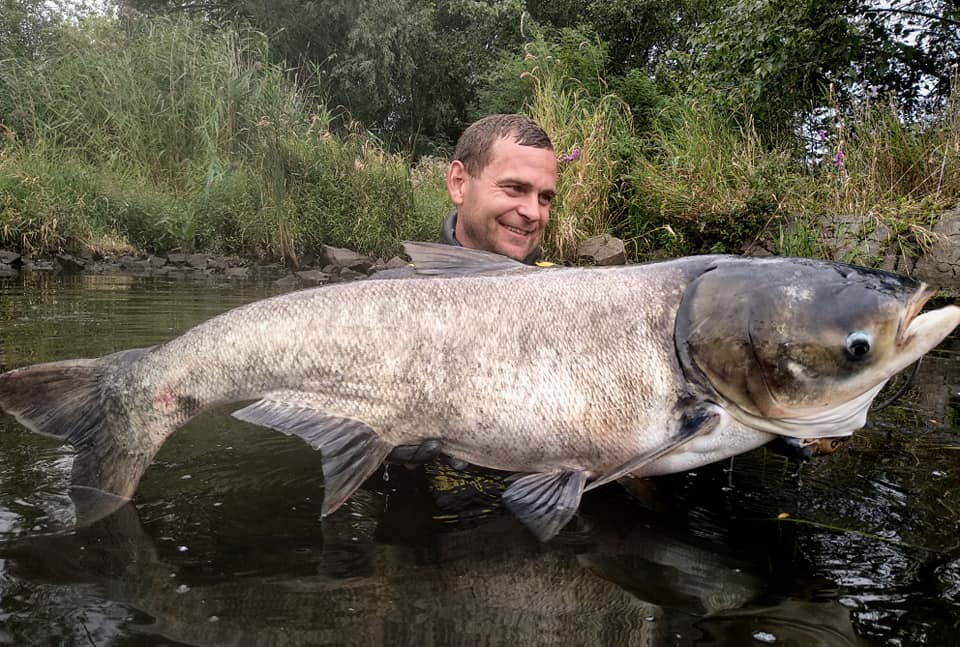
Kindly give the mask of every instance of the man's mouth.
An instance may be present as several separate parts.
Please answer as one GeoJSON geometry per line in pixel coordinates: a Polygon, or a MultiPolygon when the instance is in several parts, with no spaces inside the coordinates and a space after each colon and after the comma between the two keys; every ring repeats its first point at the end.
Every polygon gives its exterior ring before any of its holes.
{"type": "Polygon", "coordinates": [[[505,228],[515,234],[523,236],[529,236],[533,231],[526,231],[510,225],[500,224],[505,228]]]}

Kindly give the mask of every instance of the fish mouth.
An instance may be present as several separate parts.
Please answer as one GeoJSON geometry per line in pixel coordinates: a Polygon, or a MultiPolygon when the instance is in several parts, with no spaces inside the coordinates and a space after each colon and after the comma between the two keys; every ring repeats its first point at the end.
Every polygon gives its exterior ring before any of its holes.
{"type": "Polygon", "coordinates": [[[905,350],[918,331],[912,329],[913,324],[917,322],[922,309],[938,290],[922,282],[920,286],[917,290],[910,298],[906,305],[903,316],[901,317],[895,339],[895,342],[898,352],[905,350]]]}
{"type": "Polygon", "coordinates": [[[952,305],[921,313],[922,309],[934,294],[936,290],[922,283],[908,302],[900,321],[895,339],[896,354],[903,358],[901,369],[914,361],[937,345],[955,328],[960,324],[960,307],[952,305]]]}

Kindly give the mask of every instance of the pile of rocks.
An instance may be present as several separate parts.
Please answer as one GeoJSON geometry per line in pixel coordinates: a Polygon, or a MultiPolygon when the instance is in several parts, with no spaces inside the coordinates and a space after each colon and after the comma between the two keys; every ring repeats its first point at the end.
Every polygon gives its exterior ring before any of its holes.
{"type": "Polygon", "coordinates": [[[284,287],[290,288],[363,278],[383,269],[403,266],[407,262],[397,257],[388,260],[371,258],[346,249],[325,246],[316,262],[293,270],[283,265],[274,263],[259,264],[233,256],[218,256],[207,254],[173,252],[166,254],[110,257],[86,253],[80,255],[58,254],[49,258],[35,259],[7,250],[0,250],[0,278],[16,276],[21,273],[42,272],[61,274],[110,274],[117,273],[159,277],[249,279],[272,280],[284,287]]]}

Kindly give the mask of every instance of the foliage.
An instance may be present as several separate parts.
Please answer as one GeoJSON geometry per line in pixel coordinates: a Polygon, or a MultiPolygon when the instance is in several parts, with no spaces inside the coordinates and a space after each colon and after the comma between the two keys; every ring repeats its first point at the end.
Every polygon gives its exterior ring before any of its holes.
{"type": "Polygon", "coordinates": [[[848,118],[839,119],[834,127],[824,131],[824,139],[831,149],[842,153],[823,165],[804,197],[807,208],[828,214],[853,214],[878,220],[898,237],[901,245],[916,249],[926,246],[930,235],[926,227],[939,212],[960,202],[960,98],[957,89],[940,113],[921,123],[904,122],[901,107],[891,102],[867,103],[854,110],[848,118]]]}
{"type": "Polygon", "coordinates": [[[548,53],[597,98],[612,89],[633,94],[624,97],[644,124],[649,90],[638,94],[637,80],[656,81],[656,93],[708,97],[729,110],[745,106],[760,131],[787,138],[801,115],[821,101],[830,82],[836,86],[841,106],[848,108],[867,93],[895,94],[905,110],[937,108],[949,94],[955,67],[960,57],[960,8],[950,0],[815,0],[789,4],[774,0],[560,0],[482,0],[478,2],[395,0],[333,0],[321,3],[304,0],[278,0],[274,2],[198,0],[120,0],[123,6],[154,12],[195,12],[218,26],[242,19],[270,36],[273,59],[294,72],[300,85],[317,85],[334,115],[345,114],[344,125],[352,118],[395,148],[418,153],[440,151],[457,137],[469,119],[497,110],[519,110],[531,96],[532,86],[521,74],[532,71],[524,59],[528,53],[543,64],[548,53]],[[610,84],[598,91],[599,78],[610,84]]]}
{"type": "Polygon", "coordinates": [[[501,52],[497,63],[483,79],[483,87],[479,93],[474,118],[488,114],[522,112],[541,89],[540,79],[550,78],[558,90],[580,92],[596,98],[604,94],[603,73],[607,63],[606,46],[597,42],[588,30],[565,28],[558,30],[537,30],[535,37],[518,51],[501,52]]]}
{"type": "MultiPolygon", "coordinates": [[[[916,252],[930,241],[927,227],[939,212],[960,203],[960,116],[956,95],[940,113],[923,125],[905,123],[895,104],[864,104],[846,126],[839,119],[835,127],[823,132],[823,144],[829,151],[842,151],[842,155],[831,155],[812,168],[799,160],[807,153],[796,146],[771,145],[748,121],[727,117],[710,102],[685,101],[665,111],[649,138],[645,154],[637,157],[630,171],[633,191],[624,233],[633,245],[635,255],[643,257],[705,252],[738,252],[756,242],[773,252],[795,255],[831,256],[819,233],[824,216],[841,215],[887,231],[903,251],[916,252]]],[[[870,264],[879,260],[871,258],[844,259],[870,264]]]]}
{"type": "Polygon", "coordinates": [[[650,76],[662,69],[661,64],[670,51],[688,51],[691,46],[691,41],[700,31],[703,25],[709,25],[730,4],[730,0],[618,0],[593,0],[587,4],[586,21],[596,32],[599,38],[609,44],[611,65],[607,73],[611,76],[620,76],[638,69],[650,76]]]}
{"type": "Polygon", "coordinates": [[[388,255],[403,238],[433,239],[448,208],[442,155],[470,119],[488,112],[523,111],[541,122],[554,139],[560,164],[559,193],[545,245],[554,259],[569,260],[582,237],[610,231],[628,239],[634,257],[740,249],[758,240],[772,250],[825,254],[814,236],[823,215],[844,214],[887,228],[907,247],[923,246],[931,213],[960,201],[958,97],[948,98],[958,51],[957,8],[946,0],[875,2],[864,0],[817,0],[793,5],[765,0],[607,0],[489,0],[278,2],[123,0],[118,16],[81,21],[58,18],[48,2],[0,0],[0,244],[37,252],[84,247],[194,248],[286,259],[293,264],[325,242],[388,255]],[[145,16],[137,11],[171,12],[180,17],[145,16]]]}
{"type": "Polygon", "coordinates": [[[609,94],[597,99],[584,89],[571,84],[569,79],[561,75],[562,68],[548,68],[531,76],[535,89],[529,115],[547,131],[559,156],[558,192],[553,205],[544,244],[547,254],[552,258],[565,261],[575,260],[577,244],[587,237],[611,232],[618,220],[623,206],[617,195],[623,164],[619,153],[633,136],[629,110],[619,98],[609,94]]]}
{"type": "Polygon", "coordinates": [[[865,96],[886,93],[896,96],[901,105],[910,110],[925,101],[942,101],[949,95],[953,70],[960,59],[960,25],[948,16],[951,10],[948,1],[892,3],[882,6],[870,0],[814,0],[798,3],[785,3],[774,0],[737,0],[692,36],[693,55],[679,55],[691,79],[729,107],[744,106],[765,132],[790,131],[800,115],[818,105],[831,83],[840,94],[840,104],[846,108],[865,96]],[[931,5],[937,9],[929,13],[921,11],[931,5]]]}
{"type": "Polygon", "coordinates": [[[328,114],[313,112],[304,97],[289,86],[281,68],[264,61],[267,41],[257,32],[207,31],[201,22],[186,20],[127,20],[124,26],[104,18],[64,32],[62,39],[50,45],[44,60],[12,59],[0,83],[0,97],[17,97],[18,111],[8,123],[4,183],[13,188],[0,215],[3,242],[37,252],[80,247],[97,234],[123,237],[137,247],[153,250],[199,247],[288,260],[295,264],[305,249],[316,249],[321,243],[349,245],[368,251],[398,251],[398,238],[422,235],[427,220],[437,227],[444,214],[416,215],[406,162],[360,134],[341,139],[330,134],[328,114]]]}
{"type": "Polygon", "coordinates": [[[447,0],[425,3],[414,0],[329,0],[321,3],[298,0],[279,0],[270,3],[248,0],[226,3],[216,1],[124,0],[123,4],[145,12],[200,13],[216,24],[228,26],[239,20],[270,36],[274,60],[293,72],[299,85],[316,86],[335,115],[344,115],[337,123],[348,128],[352,119],[363,124],[366,129],[393,143],[393,147],[418,153],[448,142],[460,133],[468,117],[467,112],[477,90],[477,76],[493,63],[500,49],[520,43],[521,0],[486,2],[463,2],[447,0]]]}
{"type": "Polygon", "coordinates": [[[15,52],[23,56],[33,56],[37,54],[60,22],[61,14],[56,11],[51,11],[47,0],[0,0],[0,44],[7,53],[15,52]]]}
{"type": "Polygon", "coordinates": [[[729,1],[697,0],[527,0],[527,9],[537,23],[555,30],[573,27],[589,30],[597,41],[605,43],[608,50],[608,65],[604,72],[607,78],[625,75],[633,69],[650,76],[657,71],[665,55],[674,50],[686,52],[689,48],[690,36],[697,33],[701,25],[711,21],[729,1]]]}
{"type": "Polygon", "coordinates": [[[630,171],[634,198],[631,202],[625,232],[638,254],[671,254],[695,252],[739,252],[741,243],[752,241],[764,231],[790,188],[792,161],[787,152],[770,152],[750,120],[740,121],[723,115],[710,103],[683,100],[665,110],[648,139],[648,154],[637,158],[630,171]]]}

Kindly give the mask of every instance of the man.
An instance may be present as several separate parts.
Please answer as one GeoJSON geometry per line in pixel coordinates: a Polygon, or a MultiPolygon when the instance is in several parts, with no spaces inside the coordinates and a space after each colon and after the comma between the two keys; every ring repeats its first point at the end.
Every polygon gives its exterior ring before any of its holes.
{"type": "Polygon", "coordinates": [[[456,209],[443,224],[441,242],[498,253],[529,264],[536,262],[540,254],[540,246],[548,220],[551,203],[556,194],[557,162],[549,136],[536,124],[521,115],[499,114],[482,118],[466,129],[458,141],[447,175],[447,190],[456,209]]]}
{"type": "MultiPolygon", "coordinates": [[[[540,247],[548,220],[551,203],[556,194],[557,162],[550,138],[542,128],[528,118],[513,114],[495,114],[483,118],[470,125],[459,138],[447,175],[447,189],[455,208],[442,225],[440,243],[495,252],[528,264],[535,264],[540,256],[540,247]]],[[[458,501],[455,507],[463,506],[464,490],[476,490],[476,498],[485,498],[491,488],[497,489],[501,482],[484,480],[480,473],[458,475],[442,466],[436,466],[438,471],[431,475],[432,485],[441,497],[451,496],[458,501]]],[[[415,445],[396,447],[390,456],[391,460],[410,463],[426,463],[439,456],[443,448],[438,440],[415,445]]],[[[413,275],[410,268],[379,272],[375,278],[397,278],[413,275]]]]}

